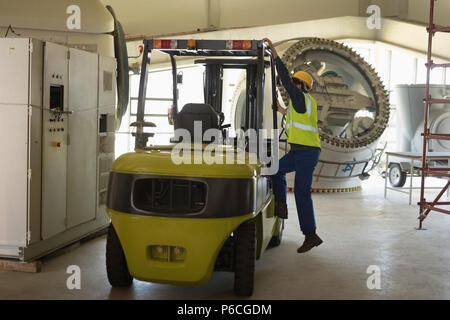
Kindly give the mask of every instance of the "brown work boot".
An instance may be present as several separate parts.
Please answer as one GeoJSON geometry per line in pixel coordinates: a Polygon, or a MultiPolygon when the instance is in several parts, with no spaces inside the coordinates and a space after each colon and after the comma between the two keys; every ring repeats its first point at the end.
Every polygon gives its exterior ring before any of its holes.
{"type": "Polygon", "coordinates": [[[316,234],[314,233],[315,234],[310,234],[305,236],[305,239],[302,245],[302,246],[297,249],[297,253],[303,253],[308,251],[315,247],[316,247],[323,243],[322,239],[316,234]]]}
{"type": "Polygon", "coordinates": [[[278,218],[286,219],[288,218],[288,214],[287,205],[285,202],[276,202],[275,207],[275,216],[280,217],[278,218]]]}

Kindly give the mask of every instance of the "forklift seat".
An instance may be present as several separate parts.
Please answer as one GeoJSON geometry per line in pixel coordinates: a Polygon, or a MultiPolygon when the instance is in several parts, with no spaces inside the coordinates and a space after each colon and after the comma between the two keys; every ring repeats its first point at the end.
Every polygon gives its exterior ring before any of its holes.
{"type": "Polygon", "coordinates": [[[211,105],[207,104],[188,103],[178,113],[174,122],[174,129],[184,129],[188,130],[191,135],[192,142],[213,142],[211,141],[204,141],[203,136],[206,130],[213,128],[214,129],[220,129],[220,114],[215,111],[211,105]],[[194,122],[199,120],[202,124],[202,137],[194,137],[194,122]]]}

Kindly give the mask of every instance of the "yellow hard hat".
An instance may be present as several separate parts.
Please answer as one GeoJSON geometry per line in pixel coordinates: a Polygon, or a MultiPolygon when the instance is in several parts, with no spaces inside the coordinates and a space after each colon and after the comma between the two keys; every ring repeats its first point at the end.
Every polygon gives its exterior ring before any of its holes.
{"type": "Polygon", "coordinates": [[[291,77],[294,78],[295,78],[305,83],[308,87],[307,89],[310,90],[312,89],[313,81],[313,79],[310,74],[304,71],[298,71],[291,77]]]}

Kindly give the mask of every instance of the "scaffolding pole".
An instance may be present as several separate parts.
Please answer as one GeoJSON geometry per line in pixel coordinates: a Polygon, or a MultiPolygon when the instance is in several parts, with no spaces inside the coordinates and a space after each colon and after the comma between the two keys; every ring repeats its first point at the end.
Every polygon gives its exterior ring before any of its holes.
{"type": "Polygon", "coordinates": [[[450,204],[450,202],[446,202],[440,201],[443,194],[449,189],[450,181],[445,185],[434,200],[430,202],[425,200],[425,180],[426,176],[445,177],[450,178],[450,168],[430,168],[428,163],[427,150],[428,140],[434,139],[441,140],[450,140],[450,134],[433,134],[430,132],[428,120],[429,120],[429,111],[433,104],[450,104],[450,99],[433,99],[430,94],[430,82],[431,70],[434,68],[446,68],[450,67],[450,63],[440,64],[435,64],[432,59],[432,42],[435,32],[450,32],[450,27],[436,27],[434,24],[434,10],[435,0],[430,0],[429,24],[427,29],[428,33],[428,42],[427,61],[426,65],[427,69],[426,94],[424,101],[425,106],[424,111],[423,147],[421,177],[420,202],[418,203],[420,207],[419,222],[419,229],[422,229],[423,220],[426,218],[431,211],[440,212],[446,214],[450,214],[450,211],[439,207],[441,206],[450,204]]]}

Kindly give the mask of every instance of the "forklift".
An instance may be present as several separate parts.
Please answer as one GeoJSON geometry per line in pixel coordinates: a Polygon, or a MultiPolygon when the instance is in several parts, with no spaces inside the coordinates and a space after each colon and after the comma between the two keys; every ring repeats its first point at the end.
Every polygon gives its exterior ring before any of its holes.
{"type": "MultiPolygon", "coordinates": [[[[135,135],[135,151],[121,156],[113,163],[108,185],[107,212],[111,220],[107,237],[106,262],[108,280],[113,287],[131,286],[133,279],[150,282],[183,285],[199,285],[208,282],[214,271],[234,272],[234,293],[239,296],[249,296],[253,295],[255,262],[267,248],[278,246],[281,242],[285,221],[274,215],[274,199],[270,176],[263,175],[263,163],[207,164],[175,164],[171,158],[173,148],[181,141],[173,138],[168,145],[146,145],[155,133],[144,130],[156,124],[144,120],[146,96],[153,88],[148,87],[148,75],[152,52],[156,50],[169,56],[172,70],[172,81],[173,93],[172,118],[175,131],[182,129],[194,134],[194,122],[201,122],[203,133],[210,129],[218,129],[227,137],[230,124],[224,124],[224,115],[222,111],[223,73],[225,69],[240,69],[246,74],[244,117],[241,129],[246,130],[253,129],[257,132],[263,128],[264,119],[265,97],[271,96],[273,128],[277,130],[277,100],[274,61],[271,53],[261,40],[144,40],[144,47],[140,78],[137,120],[131,125],[136,127],[135,135]],[[194,63],[203,65],[205,69],[203,79],[204,103],[189,103],[178,109],[178,86],[181,77],[177,72],[177,61],[178,57],[200,57],[194,63]],[[271,83],[266,88],[266,78],[271,78],[271,83]]],[[[227,138],[228,145],[222,146],[235,153],[241,148],[247,159],[252,151],[245,143],[240,148],[236,138],[227,138]]],[[[204,149],[208,143],[227,143],[205,139],[203,135],[200,141],[190,140],[190,151],[194,152],[197,148],[204,149]]],[[[272,138],[266,138],[264,142],[269,145],[279,136],[275,133],[272,138]]]]}

